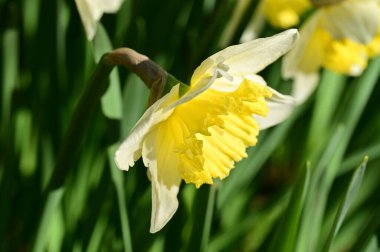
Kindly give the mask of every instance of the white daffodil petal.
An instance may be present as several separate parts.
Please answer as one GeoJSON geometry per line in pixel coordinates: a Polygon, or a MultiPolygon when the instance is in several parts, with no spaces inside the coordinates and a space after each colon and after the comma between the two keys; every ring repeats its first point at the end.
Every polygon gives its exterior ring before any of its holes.
{"type": "Polygon", "coordinates": [[[291,29],[270,37],[257,39],[243,44],[228,47],[225,49],[211,56],[214,60],[221,56],[225,59],[224,63],[229,67],[228,73],[234,76],[257,73],[276,60],[292,48],[299,35],[297,29],[291,29]]]}
{"type": "Polygon", "coordinates": [[[322,10],[323,20],[321,26],[327,31],[336,39],[343,39],[347,38],[358,43],[366,44],[370,42],[379,29],[379,5],[374,1],[366,1],[362,0],[358,1],[347,0],[329,7],[327,7],[322,10]]]}
{"type": "Polygon", "coordinates": [[[225,92],[233,92],[237,89],[238,89],[240,85],[243,81],[245,79],[252,81],[254,83],[260,84],[264,86],[268,86],[264,79],[260,76],[255,74],[250,74],[248,75],[244,75],[243,77],[237,76],[239,77],[234,77],[232,81],[230,81],[224,78],[220,78],[216,79],[214,83],[212,84],[210,88],[218,91],[225,92]]]}
{"type": "Polygon", "coordinates": [[[104,12],[111,13],[116,12],[120,7],[123,0],[75,0],[82,22],[86,32],[86,36],[88,40],[93,40],[96,30],[97,21],[98,22],[102,16],[104,12]]]}
{"type": "Polygon", "coordinates": [[[268,65],[276,60],[290,49],[291,49],[299,35],[296,29],[290,29],[270,37],[257,39],[249,42],[229,47],[211,56],[201,63],[201,64],[195,71],[192,78],[192,82],[197,80],[201,76],[205,74],[211,68],[215,67],[218,58],[224,58],[225,60],[223,63],[229,67],[228,73],[233,76],[241,76],[247,74],[254,74],[264,69],[268,65]]]}
{"type": "Polygon", "coordinates": [[[147,133],[156,125],[162,121],[166,120],[172,112],[172,110],[164,110],[167,106],[177,100],[179,95],[179,84],[178,86],[173,87],[171,91],[163,97],[150,106],[139,120],[131,131],[129,135],[123,142],[118,149],[115,154],[115,161],[119,169],[126,170],[133,166],[135,161],[141,157],[142,142],[147,133]]]}
{"type": "Polygon", "coordinates": [[[85,29],[87,38],[88,40],[92,40],[95,34],[97,21],[99,20],[102,14],[101,8],[97,7],[97,2],[96,2],[89,0],[75,0],[81,20],[85,29]]]}
{"type": "Polygon", "coordinates": [[[151,223],[150,232],[153,233],[157,232],[163,228],[168,222],[172,217],[176,211],[178,207],[178,202],[177,195],[179,190],[179,186],[181,181],[181,177],[177,177],[179,178],[174,182],[170,182],[172,186],[168,187],[163,183],[159,181],[155,176],[151,174],[152,184],[152,208],[151,223]]]}
{"type": "Polygon", "coordinates": [[[296,104],[294,98],[288,95],[284,95],[269,87],[268,87],[272,93],[272,97],[266,100],[269,108],[269,111],[266,117],[262,117],[257,115],[253,115],[258,122],[261,131],[262,130],[268,128],[280,123],[289,117],[293,110],[296,104]]]}
{"type": "Polygon", "coordinates": [[[104,13],[113,13],[117,12],[121,5],[123,1],[124,0],[101,0],[102,5],[104,13]]]}
{"type": "Polygon", "coordinates": [[[260,76],[255,74],[252,74],[244,76],[245,78],[250,80],[251,81],[255,83],[260,84],[264,86],[267,86],[267,84],[263,77],[260,76]]]}
{"type": "MultiPolygon", "coordinates": [[[[203,92],[210,88],[213,84],[218,78],[224,79],[223,73],[224,74],[229,75],[223,71],[223,70],[218,68],[218,66],[214,66],[213,72],[211,76],[207,75],[204,77],[199,78],[195,84],[190,87],[192,88],[179,99],[177,101],[166,108],[165,111],[174,109],[175,107],[188,101],[199,95],[203,92]]],[[[225,77],[229,78],[229,76],[225,77]]],[[[233,79],[229,80],[232,81],[233,79]]]]}
{"type": "MultiPolygon", "coordinates": [[[[286,78],[292,78],[299,70],[302,66],[301,61],[315,62],[315,57],[310,60],[306,59],[305,61],[304,58],[309,55],[305,52],[309,45],[310,40],[314,33],[317,27],[321,14],[317,13],[311,17],[305,24],[300,31],[302,35],[298,41],[295,44],[294,48],[289,51],[283,58],[282,71],[282,75],[286,78]]],[[[319,67],[317,64],[316,66],[312,66],[307,68],[315,68],[314,72],[317,71],[319,67]]]]}
{"type": "Polygon", "coordinates": [[[315,73],[306,74],[300,72],[295,75],[293,82],[293,87],[291,95],[293,96],[297,104],[301,104],[308,99],[308,98],[313,92],[317,86],[319,79],[319,73],[315,72],[315,73]]]}
{"type": "Polygon", "coordinates": [[[182,178],[180,175],[177,167],[179,163],[178,159],[174,152],[173,138],[171,136],[172,133],[169,127],[162,126],[150,132],[145,138],[142,151],[143,160],[148,169],[152,185],[152,211],[150,232],[153,233],[157,232],[162,229],[175,213],[178,207],[178,201],[177,196],[182,178]]]}
{"type": "Polygon", "coordinates": [[[210,88],[216,90],[223,92],[232,92],[236,90],[239,86],[243,79],[244,78],[239,77],[235,77],[232,82],[224,78],[219,78],[215,80],[215,81],[210,88]]]}

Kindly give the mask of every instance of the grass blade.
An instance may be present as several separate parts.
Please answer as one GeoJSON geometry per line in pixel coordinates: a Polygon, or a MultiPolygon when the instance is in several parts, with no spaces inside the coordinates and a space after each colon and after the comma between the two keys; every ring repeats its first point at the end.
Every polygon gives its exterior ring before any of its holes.
{"type": "Polygon", "coordinates": [[[370,245],[371,239],[374,235],[374,234],[380,225],[380,206],[379,206],[373,210],[373,214],[368,218],[368,220],[363,227],[363,228],[359,234],[359,236],[356,241],[352,247],[350,251],[364,251],[364,249],[370,245]]]}
{"type": "Polygon", "coordinates": [[[317,161],[313,170],[310,182],[309,190],[305,204],[305,207],[300,228],[300,235],[297,242],[297,252],[305,251],[309,249],[312,251],[315,245],[315,240],[319,233],[319,228],[321,224],[324,209],[328,194],[328,188],[321,187],[321,177],[326,171],[326,167],[329,163],[336,153],[336,150],[339,149],[342,142],[342,138],[345,131],[345,127],[340,125],[336,129],[329,142],[326,144],[324,152],[318,158],[316,153],[312,159],[317,161]]]}
{"type": "Polygon", "coordinates": [[[32,252],[41,252],[46,250],[46,246],[49,238],[48,234],[50,229],[50,226],[53,216],[57,210],[58,207],[61,201],[62,197],[64,193],[64,188],[59,188],[49,193],[43,213],[42,217],[33,248],[32,252]]]}
{"type": "MultiPolygon", "coordinates": [[[[120,83],[118,72],[116,68],[111,72],[109,79],[110,83],[106,92],[101,99],[101,104],[103,113],[108,117],[112,119],[120,119],[122,116],[122,103],[120,83]]],[[[97,32],[95,36],[93,45],[94,49],[95,61],[98,63],[102,55],[114,49],[103,26],[100,23],[98,26],[97,32]]]]}
{"type": "Polygon", "coordinates": [[[276,234],[275,238],[275,242],[273,242],[270,251],[289,252],[295,251],[294,249],[298,235],[299,227],[299,223],[301,219],[303,207],[306,195],[308,190],[310,178],[310,163],[306,163],[304,169],[302,169],[301,173],[292,193],[288,206],[283,216],[283,221],[279,227],[276,234]]]}
{"type": "Polygon", "coordinates": [[[313,116],[311,122],[308,139],[308,143],[307,147],[310,148],[314,146],[319,144],[321,140],[321,136],[324,136],[329,127],[329,123],[331,123],[332,118],[340,99],[339,99],[344,88],[346,83],[346,77],[342,75],[337,74],[328,70],[324,70],[321,79],[317,92],[316,97],[316,101],[315,105],[313,109],[313,116]]]}
{"type": "Polygon", "coordinates": [[[12,94],[18,81],[19,71],[18,66],[19,52],[18,48],[19,40],[19,34],[17,30],[13,29],[8,29],[3,33],[2,46],[3,46],[2,51],[2,72],[1,83],[2,81],[1,90],[1,129],[4,135],[7,133],[10,122],[12,97],[12,94]]]}
{"type": "Polygon", "coordinates": [[[359,190],[364,174],[368,160],[367,155],[363,160],[359,166],[355,171],[347,188],[345,195],[341,204],[339,208],[333,225],[330,234],[326,243],[324,247],[325,252],[329,251],[331,247],[335,237],[339,230],[342,224],[352,202],[354,198],[359,190]]]}
{"type": "Polygon", "coordinates": [[[376,142],[376,143],[365,148],[359,151],[354,153],[348,157],[343,161],[342,166],[338,172],[339,176],[340,175],[351,170],[356,165],[357,161],[357,160],[366,155],[372,158],[370,160],[374,160],[380,157],[380,142],[376,142]]]}

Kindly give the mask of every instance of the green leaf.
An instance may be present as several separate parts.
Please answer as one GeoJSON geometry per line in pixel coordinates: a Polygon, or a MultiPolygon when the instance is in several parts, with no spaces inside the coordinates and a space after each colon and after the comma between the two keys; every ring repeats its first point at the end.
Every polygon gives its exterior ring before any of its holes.
{"type": "Polygon", "coordinates": [[[33,128],[33,120],[31,112],[28,110],[19,110],[15,115],[15,146],[20,155],[20,161],[19,168],[22,175],[27,177],[33,175],[36,169],[37,163],[38,137],[36,132],[33,128]]]}
{"type": "Polygon", "coordinates": [[[36,33],[36,32],[38,28],[38,18],[40,14],[41,1],[40,0],[36,0],[34,1],[27,1],[23,2],[22,6],[23,16],[23,29],[26,37],[29,37],[36,33]]]}
{"type": "Polygon", "coordinates": [[[320,143],[324,136],[329,135],[325,132],[329,130],[329,126],[340,100],[340,97],[344,89],[346,82],[346,76],[337,74],[328,70],[324,70],[319,85],[316,95],[316,101],[313,110],[313,115],[309,132],[308,139],[308,143],[307,147],[310,148],[320,143]]]}
{"type": "MultiPolygon", "coordinates": [[[[378,207],[374,208],[372,214],[370,214],[367,220],[360,231],[358,236],[350,251],[363,251],[367,246],[367,248],[371,246],[371,237],[375,239],[376,241],[376,230],[379,230],[380,224],[380,204],[378,207]]],[[[368,250],[371,251],[375,251],[373,250],[368,250]]],[[[379,250],[379,246],[377,249],[379,250]]]]}
{"type": "Polygon", "coordinates": [[[366,155],[367,155],[372,158],[370,160],[374,160],[380,157],[380,142],[376,140],[376,142],[364,147],[358,151],[350,155],[343,161],[342,166],[338,172],[339,176],[340,175],[351,170],[356,166],[357,160],[366,155]]]}
{"type": "Polygon", "coordinates": [[[121,136],[123,137],[127,136],[130,131],[141,116],[144,112],[147,106],[149,94],[149,90],[141,79],[135,74],[131,74],[127,78],[123,92],[123,116],[121,122],[121,136]]]}
{"type": "Polygon", "coordinates": [[[346,190],[346,192],[338,211],[328,239],[324,247],[324,251],[329,251],[335,238],[335,237],[339,230],[342,224],[352,202],[354,198],[359,190],[364,174],[368,160],[367,155],[363,160],[359,166],[354,172],[350,182],[346,190]]]}
{"type": "Polygon", "coordinates": [[[294,188],[287,208],[282,218],[282,222],[278,229],[274,240],[271,247],[270,246],[270,251],[290,252],[294,251],[294,249],[298,235],[299,229],[299,223],[301,219],[303,207],[306,195],[308,190],[310,177],[310,163],[306,163],[305,167],[301,171],[301,173],[294,188]]]}
{"type": "Polygon", "coordinates": [[[308,250],[313,251],[319,232],[322,221],[323,214],[329,190],[328,186],[323,183],[325,178],[323,176],[326,172],[326,168],[330,163],[332,158],[336,155],[337,151],[343,143],[342,139],[344,131],[344,126],[339,125],[335,130],[330,139],[326,144],[323,153],[319,156],[314,152],[312,160],[316,162],[315,167],[312,172],[309,189],[305,204],[299,235],[297,242],[297,251],[304,252],[302,251],[308,250]]]}
{"type": "Polygon", "coordinates": [[[35,240],[32,252],[39,252],[46,251],[46,247],[48,243],[50,237],[46,234],[49,234],[49,231],[51,227],[51,220],[52,222],[54,216],[58,210],[59,205],[61,201],[62,197],[64,193],[64,188],[59,188],[49,193],[44,209],[42,217],[35,240]]]}
{"type": "Polygon", "coordinates": [[[10,123],[11,109],[12,95],[13,91],[16,87],[19,76],[18,64],[19,54],[18,46],[19,44],[19,34],[17,30],[13,29],[8,29],[4,32],[2,42],[2,73],[1,81],[2,83],[1,87],[2,91],[1,102],[1,127],[3,134],[10,131],[8,129],[10,123]]]}
{"type": "Polygon", "coordinates": [[[207,203],[209,199],[210,191],[211,191],[210,187],[204,186],[198,189],[195,197],[191,212],[191,215],[193,219],[191,234],[189,239],[188,246],[185,251],[191,252],[194,251],[201,251],[202,239],[205,238],[203,233],[205,229],[205,219],[209,217],[204,214],[207,212],[207,203]]]}
{"type": "Polygon", "coordinates": [[[100,214],[96,221],[95,225],[92,231],[91,237],[88,244],[86,252],[90,252],[95,251],[99,251],[99,248],[101,248],[101,243],[104,235],[106,231],[109,220],[111,216],[109,215],[111,206],[110,202],[107,202],[103,204],[100,214]]]}
{"type": "MultiPolygon", "coordinates": [[[[106,92],[103,96],[101,100],[102,110],[104,115],[112,119],[122,119],[122,103],[120,83],[118,71],[116,68],[110,73],[110,83],[108,88],[106,92]]],[[[102,55],[114,49],[113,48],[106,31],[100,23],[97,28],[97,31],[93,41],[93,45],[95,58],[96,63],[97,61],[98,63],[102,55]]]]}
{"type": "MultiPolygon", "coordinates": [[[[209,248],[210,252],[222,251],[235,243],[239,243],[242,239],[243,236],[252,234],[249,240],[247,251],[258,251],[259,247],[265,242],[267,236],[270,235],[273,227],[281,217],[282,214],[289,201],[290,194],[288,193],[283,197],[279,198],[279,200],[264,209],[258,209],[258,211],[252,211],[247,215],[245,211],[247,207],[243,204],[244,210],[243,208],[244,214],[240,220],[236,220],[233,226],[225,228],[216,238],[211,241],[209,248]]],[[[231,201],[223,210],[229,211],[231,206],[237,201],[231,201]]],[[[245,191],[242,192],[240,197],[248,197],[245,191]]],[[[229,217],[229,212],[224,213],[226,219],[229,217]]]]}

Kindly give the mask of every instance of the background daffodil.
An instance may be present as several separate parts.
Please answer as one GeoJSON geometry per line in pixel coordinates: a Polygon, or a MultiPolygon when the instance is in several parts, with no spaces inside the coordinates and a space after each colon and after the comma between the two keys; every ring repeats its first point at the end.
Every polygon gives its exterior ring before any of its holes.
{"type": "Polygon", "coordinates": [[[261,6],[262,10],[265,15],[267,20],[269,21],[272,26],[285,29],[299,24],[300,20],[300,16],[306,11],[312,7],[312,6],[309,0],[261,0],[261,6]]]}
{"type": "MultiPolygon", "coordinates": [[[[265,23],[268,22],[272,26],[278,29],[287,29],[296,26],[300,23],[301,16],[307,11],[312,8],[311,0],[260,0],[258,5],[249,22],[241,36],[240,41],[245,42],[259,37],[265,27],[265,23]]],[[[243,16],[241,11],[234,14],[239,17],[243,16]]]]}
{"type": "Polygon", "coordinates": [[[85,29],[86,35],[88,40],[92,40],[94,38],[96,31],[96,27],[97,23],[100,19],[104,13],[112,13],[117,12],[121,5],[124,0],[75,0],[82,22],[85,29]]]}
{"type": "MultiPolygon", "coordinates": [[[[302,102],[311,94],[319,80],[319,68],[324,67],[338,73],[353,76],[359,76],[367,66],[368,59],[380,53],[380,6],[378,0],[345,0],[334,3],[324,4],[319,4],[317,9],[309,18],[300,31],[301,36],[294,49],[284,58],[282,75],[286,78],[294,78],[294,83],[293,94],[298,102],[302,102]]],[[[320,2],[328,2],[326,1],[311,1],[316,3],[320,2]]]]}
{"type": "Polygon", "coordinates": [[[148,174],[152,183],[152,203],[151,232],[157,232],[168,222],[178,208],[177,194],[182,180],[188,183],[193,183],[198,187],[204,183],[213,184],[213,178],[225,178],[233,167],[234,163],[246,157],[246,148],[256,144],[259,131],[282,121],[291,113],[294,103],[292,98],[281,94],[267,86],[263,78],[256,74],[289,50],[298,37],[298,32],[293,29],[268,38],[259,39],[243,44],[229,47],[207,58],[195,71],[192,76],[189,89],[184,95],[180,96],[180,85],[175,85],[170,92],[156,102],[146,111],[116,152],[115,159],[119,169],[128,170],[140,156],[148,168],[148,174]]]}

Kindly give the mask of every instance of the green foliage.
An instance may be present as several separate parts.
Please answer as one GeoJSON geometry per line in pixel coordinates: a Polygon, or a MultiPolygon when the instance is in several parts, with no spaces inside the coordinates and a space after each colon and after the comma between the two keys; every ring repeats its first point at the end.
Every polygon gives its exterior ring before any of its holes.
{"type": "MultiPolygon", "coordinates": [[[[378,102],[380,98],[380,58],[373,59],[361,77],[348,78],[323,70],[320,85],[309,101],[297,108],[289,119],[279,126],[260,133],[259,144],[247,150],[249,157],[236,164],[229,177],[210,186],[204,185],[198,190],[192,185],[183,183],[179,195],[180,207],[166,227],[156,234],[150,234],[151,190],[144,165],[139,161],[127,173],[116,169],[113,159],[115,148],[127,134],[145,110],[148,103],[149,90],[140,79],[123,67],[106,70],[113,73],[101,76],[102,82],[93,83],[90,77],[97,73],[99,60],[104,53],[119,47],[129,47],[150,57],[183,83],[188,83],[195,68],[208,56],[225,46],[237,43],[253,12],[257,7],[258,1],[250,1],[237,13],[238,0],[196,0],[176,1],[125,0],[118,13],[103,15],[93,42],[87,42],[74,1],[28,0],[1,0],[0,5],[0,73],[1,79],[0,98],[0,251],[249,251],[379,251],[380,227],[380,168],[380,119],[378,102]],[[227,17],[241,15],[232,26],[227,17]],[[368,159],[356,168],[360,161],[367,155],[368,159]],[[98,85],[96,89],[88,88],[92,85],[98,85]]],[[[279,60],[261,73],[271,86],[284,90],[289,83],[281,78],[279,60]]],[[[264,36],[278,32],[269,27],[264,27],[264,36]]]]}

